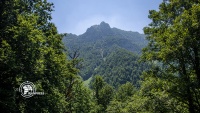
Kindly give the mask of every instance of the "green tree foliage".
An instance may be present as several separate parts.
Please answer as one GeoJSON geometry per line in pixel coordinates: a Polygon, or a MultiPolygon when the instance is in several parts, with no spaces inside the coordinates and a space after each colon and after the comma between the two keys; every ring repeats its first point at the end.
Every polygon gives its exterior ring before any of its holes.
{"type": "Polygon", "coordinates": [[[72,92],[71,93],[68,97],[67,100],[68,104],[67,107],[67,111],[71,113],[89,113],[91,111],[93,104],[92,100],[92,96],[91,92],[88,88],[84,86],[82,81],[78,79],[77,79],[72,88],[72,92]]]}
{"type": "Polygon", "coordinates": [[[107,106],[110,102],[113,97],[113,93],[114,91],[113,87],[107,84],[100,90],[99,95],[100,93],[99,97],[98,101],[99,99],[99,105],[100,103],[103,107],[104,112],[105,110],[107,107],[107,106]]]}
{"type": "Polygon", "coordinates": [[[96,106],[93,111],[94,112],[102,113],[105,112],[106,109],[111,100],[112,100],[114,91],[113,87],[105,83],[102,77],[98,75],[96,75],[93,79],[91,84],[93,85],[91,85],[93,92],[94,97],[96,105],[96,106]]]}
{"type": "Polygon", "coordinates": [[[66,100],[66,92],[67,88],[70,78],[74,77],[77,73],[76,69],[72,67],[70,62],[68,61],[64,52],[64,47],[62,43],[62,35],[58,34],[57,30],[54,24],[50,22],[51,17],[52,5],[45,0],[2,0],[0,3],[0,13],[1,18],[0,23],[1,23],[0,32],[0,80],[2,81],[0,84],[0,109],[5,112],[66,112],[66,106],[68,102],[66,100]],[[38,96],[36,95],[28,99],[26,99],[20,95],[21,94],[13,89],[19,88],[19,85],[25,81],[31,81],[36,85],[37,91],[44,91],[46,95],[42,96],[38,96]]]}
{"type": "Polygon", "coordinates": [[[124,84],[128,81],[132,83],[136,86],[139,87],[139,85],[138,81],[140,80],[140,76],[142,73],[142,71],[146,70],[148,67],[149,66],[145,63],[139,63],[139,56],[128,51],[124,49],[120,48],[118,48],[110,54],[100,66],[95,69],[94,74],[98,74],[102,76],[105,81],[116,88],[122,84],[124,84]]]}
{"type": "Polygon", "coordinates": [[[152,21],[149,26],[144,29],[145,34],[148,36],[147,38],[150,42],[147,48],[144,49],[143,58],[150,61],[155,61],[159,62],[161,67],[160,71],[166,80],[170,81],[172,85],[169,90],[165,89],[169,94],[172,99],[176,99],[178,102],[183,103],[182,105],[188,109],[188,112],[192,113],[200,111],[199,101],[200,102],[199,96],[200,92],[199,86],[200,70],[200,63],[199,65],[200,59],[200,40],[198,35],[200,30],[199,25],[200,25],[199,20],[199,13],[200,9],[199,0],[195,1],[168,0],[170,1],[163,2],[160,6],[159,11],[151,10],[149,17],[152,21]]]}
{"type": "Polygon", "coordinates": [[[106,110],[109,113],[120,113],[127,112],[126,105],[127,107],[129,103],[131,98],[136,91],[137,91],[135,87],[129,82],[125,83],[127,84],[122,84],[117,90],[114,96],[114,97],[108,106],[106,110]]]}
{"type": "Polygon", "coordinates": [[[127,84],[122,84],[118,89],[115,95],[115,99],[121,101],[125,101],[130,97],[136,92],[136,88],[129,82],[125,83],[127,84]]]}
{"type": "Polygon", "coordinates": [[[159,73],[159,71],[155,68],[154,68],[150,71],[143,73],[144,79],[141,83],[142,84],[140,88],[131,98],[125,108],[125,110],[128,112],[147,113],[164,112],[162,113],[177,112],[187,112],[186,105],[185,103],[181,102],[176,99],[171,97],[170,92],[168,92],[173,85],[173,83],[172,82],[165,79],[163,73],[159,73]]]}
{"type": "Polygon", "coordinates": [[[10,69],[14,66],[13,62],[15,62],[15,58],[14,53],[12,50],[11,46],[6,39],[8,40],[9,38],[7,37],[14,36],[10,33],[8,33],[8,29],[10,29],[16,21],[16,18],[14,14],[14,1],[10,0],[6,1],[7,0],[4,0],[0,1],[0,19],[1,17],[0,25],[1,23],[0,30],[0,69],[0,80],[2,81],[0,84],[0,90],[1,94],[0,99],[0,105],[2,110],[6,110],[4,111],[7,112],[11,109],[7,109],[8,105],[10,105],[10,107],[15,108],[15,104],[11,101],[13,101],[13,95],[14,93],[13,86],[11,86],[17,83],[12,82],[15,80],[15,76],[13,76],[14,72],[15,71],[10,69]],[[9,84],[13,84],[11,85],[9,84]]]}

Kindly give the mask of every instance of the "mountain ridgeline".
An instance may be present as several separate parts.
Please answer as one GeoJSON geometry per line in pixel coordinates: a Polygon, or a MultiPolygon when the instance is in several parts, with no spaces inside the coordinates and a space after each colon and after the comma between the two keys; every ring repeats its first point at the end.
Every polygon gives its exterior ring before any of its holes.
{"type": "Polygon", "coordinates": [[[64,44],[68,50],[69,55],[76,57],[77,56],[83,60],[80,71],[80,76],[85,80],[95,75],[102,75],[106,82],[114,86],[118,86],[118,85],[126,83],[126,80],[136,84],[142,71],[145,69],[146,65],[137,62],[141,53],[142,48],[147,45],[147,40],[145,40],[145,35],[141,34],[137,32],[127,31],[121,30],[117,28],[111,28],[106,22],[101,22],[100,25],[94,25],[87,29],[87,31],[83,34],[78,36],[73,34],[69,34],[65,37],[63,39],[64,44]]]}

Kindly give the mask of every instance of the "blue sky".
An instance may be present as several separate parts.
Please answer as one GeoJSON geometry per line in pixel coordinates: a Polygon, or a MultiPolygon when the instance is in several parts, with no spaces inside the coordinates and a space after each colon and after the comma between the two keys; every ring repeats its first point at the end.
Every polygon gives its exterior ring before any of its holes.
{"type": "Polygon", "coordinates": [[[123,30],[130,31],[136,31],[142,33],[143,33],[143,27],[147,26],[151,21],[148,17],[148,12],[153,9],[158,11],[159,5],[163,0],[48,0],[49,2],[53,2],[55,7],[54,10],[56,11],[52,12],[52,14],[53,19],[52,20],[56,25],[59,33],[71,33],[79,35],[84,33],[90,26],[99,24],[103,21],[107,23],[112,27],[116,27],[123,30]]]}

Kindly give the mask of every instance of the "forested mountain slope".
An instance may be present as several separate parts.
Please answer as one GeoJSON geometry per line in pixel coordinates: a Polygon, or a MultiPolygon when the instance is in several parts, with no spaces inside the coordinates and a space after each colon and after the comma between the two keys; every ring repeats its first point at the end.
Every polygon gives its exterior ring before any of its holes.
{"type": "Polygon", "coordinates": [[[139,63],[139,56],[130,52],[127,50],[119,48],[118,48],[112,52],[107,58],[104,62],[101,63],[101,65],[94,69],[94,75],[101,75],[104,79],[106,82],[115,87],[117,87],[121,85],[121,84],[125,84],[128,81],[135,85],[135,86],[139,86],[138,81],[140,78],[140,76],[144,70],[148,68],[147,64],[143,63],[139,63]]]}
{"type": "Polygon", "coordinates": [[[133,79],[133,73],[131,74],[132,70],[136,69],[137,73],[136,78],[139,78],[138,75],[141,74],[141,70],[138,70],[138,67],[131,65],[139,63],[137,61],[138,57],[136,58],[137,55],[141,54],[141,49],[148,43],[145,39],[145,35],[141,34],[137,32],[128,31],[124,31],[117,28],[111,28],[108,23],[102,22],[101,21],[100,25],[94,25],[87,29],[87,31],[83,34],[78,36],[73,34],[68,34],[63,40],[64,44],[68,49],[69,54],[74,54],[76,51],[80,56],[78,57],[83,59],[83,64],[81,69],[80,74],[84,80],[85,80],[92,76],[97,74],[101,75],[105,77],[110,76],[113,80],[114,78],[118,78],[119,74],[125,78],[116,81],[112,81],[112,82],[121,83],[123,82],[132,80],[132,82],[136,83],[136,81],[131,79],[133,79]],[[110,64],[116,66],[122,66],[117,69],[106,65],[104,64],[110,64]],[[131,72],[125,72],[121,73],[121,70],[126,70],[128,67],[131,72]],[[117,64],[116,63],[119,58],[121,60],[119,65],[117,64]],[[118,74],[114,75],[114,70],[118,74]],[[132,63],[136,61],[138,63],[132,63]],[[130,80],[130,76],[132,76],[131,78],[130,80]]]}

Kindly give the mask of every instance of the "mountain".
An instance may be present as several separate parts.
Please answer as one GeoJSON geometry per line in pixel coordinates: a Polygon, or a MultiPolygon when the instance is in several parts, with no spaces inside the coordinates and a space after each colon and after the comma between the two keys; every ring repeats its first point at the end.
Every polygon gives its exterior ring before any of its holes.
{"type": "Polygon", "coordinates": [[[92,42],[94,44],[98,44],[98,42],[101,42],[101,46],[107,48],[108,45],[108,48],[115,44],[123,48],[136,53],[140,53],[142,48],[147,44],[147,41],[145,39],[145,35],[138,33],[139,32],[126,31],[115,28],[111,28],[110,25],[104,22],[101,22],[100,25],[94,25],[87,29],[87,31],[83,34],[78,36],[73,34],[68,34],[67,37],[64,38],[63,41],[65,45],[66,46],[71,49],[72,48],[79,48],[86,44],[90,43],[89,46],[92,42]]]}
{"type": "Polygon", "coordinates": [[[137,54],[133,54],[133,53],[129,51],[124,49],[118,48],[110,54],[108,55],[106,61],[102,62],[94,71],[94,75],[99,75],[103,76],[104,80],[109,84],[115,87],[117,87],[121,85],[121,84],[125,84],[127,81],[132,82],[135,86],[139,87],[138,80],[140,80],[140,76],[144,70],[148,68],[148,66],[144,63],[138,63],[139,57],[137,54]]]}
{"type": "MultiPolygon", "coordinates": [[[[127,31],[121,30],[117,28],[111,28],[109,24],[104,22],[102,22],[98,25],[94,25],[87,29],[87,31],[83,34],[78,36],[73,34],[69,34],[65,37],[63,39],[64,44],[68,49],[69,54],[74,54],[72,53],[77,52],[81,55],[78,57],[84,60],[80,74],[81,77],[85,80],[89,78],[94,75],[99,74],[107,78],[106,74],[113,78],[114,74],[110,71],[117,69],[115,68],[111,68],[105,65],[108,64],[115,66],[120,66],[125,69],[126,69],[127,65],[130,70],[128,71],[131,73],[120,73],[125,75],[122,75],[125,76],[132,76],[136,73],[140,73],[142,72],[137,72],[132,73],[131,69],[137,69],[136,64],[135,62],[134,65],[126,62],[134,61],[138,60],[138,57],[141,53],[142,48],[146,46],[147,45],[147,41],[145,39],[145,35],[141,34],[137,32],[127,31]],[[108,69],[110,73],[107,73],[109,72],[104,70],[108,69]],[[117,64],[116,61],[117,63],[120,59],[120,63],[117,64]],[[125,57],[128,56],[127,58],[125,57]],[[124,62],[125,64],[122,63],[124,62]]],[[[125,79],[129,81],[133,79],[125,79]]],[[[121,84],[120,79],[118,82],[121,84]]],[[[119,68],[116,70],[120,71],[119,68]]],[[[117,73],[117,71],[114,72],[117,73]]],[[[137,78],[139,77],[134,77],[137,78]]]]}

